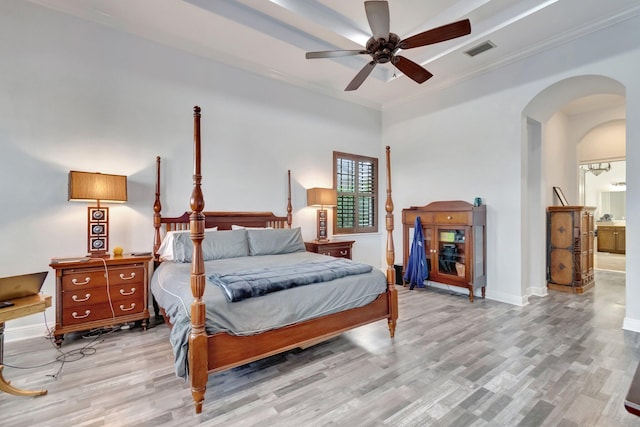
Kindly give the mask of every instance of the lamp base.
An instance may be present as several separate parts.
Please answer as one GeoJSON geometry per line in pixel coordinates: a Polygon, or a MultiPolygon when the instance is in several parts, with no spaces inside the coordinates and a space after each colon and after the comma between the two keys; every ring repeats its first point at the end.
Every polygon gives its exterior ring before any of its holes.
{"type": "Polygon", "coordinates": [[[88,223],[87,248],[90,257],[104,258],[109,257],[108,251],[109,249],[109,207],[101,207],[98,202],[98,207],[88,207],[88,223]]]}
{"type": "Polygon", "coordinates": [[[328,222],[327,209],[317,209],[317,241],[324,243],[328,241],[328,228],[327,226],[328,222]]]}

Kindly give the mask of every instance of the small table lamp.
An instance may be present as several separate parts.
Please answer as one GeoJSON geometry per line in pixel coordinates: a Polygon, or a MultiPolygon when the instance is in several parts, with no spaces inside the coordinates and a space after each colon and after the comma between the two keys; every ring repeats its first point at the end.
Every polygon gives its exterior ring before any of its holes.
{"type": "Polygon", "coordinates": [[[103,257],[108,256],[109,242],[109,236],[108,207],[101,207],[100,202],[113,203],[127,202],[127,177],[125,176],[86,172],[69,171],[69,201],[81,201],[96,202],[97,206],[88,206],[88,233],[87,244],[89,255],[93,257],[103,257]]]}
{"type": "Polygon", "coordinates": [[[326,207],[330,207],[337,206],[337,192],[335,189],[325,188],[311,188],[307,190],[307,206],[317,206],[321,207],[317,211],[317,242],[328,242],[328,232],[327,228],[328,220],[326,207]]]}

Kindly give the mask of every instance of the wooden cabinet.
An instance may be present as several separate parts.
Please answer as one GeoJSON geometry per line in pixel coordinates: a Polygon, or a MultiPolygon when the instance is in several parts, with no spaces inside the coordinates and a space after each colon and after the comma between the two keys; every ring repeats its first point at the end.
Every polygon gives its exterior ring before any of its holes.
{"type": "Polygon", "coordinates": [[[115,325],[128,322],[142,320],[142,325],[145,330],[149,318],[148,303],[148,266],[152,256],[116,256],[109,258],[52,259],[50,266],[56,271],[56,323],[54,331],[56,345],[60,346],[65,333],[115,325]]]}
{"type": "Polygon", "coordinates": [[[403,268],[407,267],[416,217],[420,217],[424,238],[424,247],[429,269],[429,280],[440,283],[469,289],[469,299],[472,303],[474,299],[474,290],[480,288],[482,297],[485,298],[486,278],[486,205],[476,206],[463,201],[441,201],[431,203],[422,207],[413,207],[402,210],[403,231],[403,268]]]}
{"type": "Polygon", "coordinates": [[[624,254],[625,252],[626,226],[602,225],[598,225],[597,230],[597,252],[606,252],[624,254]]]}
{"type": "Polygon", "coordinates": [[[575,206],[555,206],[547,208],[547,247],[547,280],[549,289],[571,292],[581,293],[594,286],[594,216],[595,207],[575,206]]]}
{"type": "Polygon", "coordinates": [[[305,242],[305,247],[307,251],[337,257],[352,259],[352,246],[355,241],[339,240],[330,240],[332,241],[322,242],[315,241],[309,242],[305,242]]]}

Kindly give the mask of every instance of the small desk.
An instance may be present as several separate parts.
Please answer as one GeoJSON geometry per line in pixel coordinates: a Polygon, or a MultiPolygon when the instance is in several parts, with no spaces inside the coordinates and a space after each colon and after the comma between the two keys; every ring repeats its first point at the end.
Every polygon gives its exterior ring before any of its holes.
{"type": "Polygon", "coordinates": [[[40,390],[32,391],[22,390],[11,386],[9,382],[5,380],[2,374],[3,366],[3,360],[4,324],[6,321],[45,311],[46,308],[51,306],[51,296],[39,295],[30,296],[11,300],[14,304],[13,306],[0,309],[0,391],[19,396],[37,396],[46,394],[48,390],[40,390]]]}

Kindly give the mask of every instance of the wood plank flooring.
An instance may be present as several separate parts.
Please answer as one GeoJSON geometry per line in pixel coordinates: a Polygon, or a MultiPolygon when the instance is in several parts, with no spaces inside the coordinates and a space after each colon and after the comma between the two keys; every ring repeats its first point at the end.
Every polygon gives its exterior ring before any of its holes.
{"type": "Polygon", "coordinates": [[[596,269],[618,271],[624,272],[626,269],[626,254],[619,254],[603,252],[596,252],[594,258],[594,264],[596,269]]]}
{"type": "MultiPolygon", "coordinates": [[[[4,375],[16,386],[27,389],[48,388],[48,395],[29,398],[0,394],[0,426],[413,426],[639,426],[640,420],[624,411],[623,401],[640,357],[640,335],[620,329],[625,314],[624,273],[597,271],[595,288],[581,295],[555,292],[544,298],[532,298],[528,306],[521,308],[481,298],[470,304],[466,295],[432,288],[411,291],[399,287],[400,317],[395,340],[389,338],[385,321],[368,325],[308,349],[292,351],[210,377],[203,414],[195,416],[188,384],[175,377],[167,327],[161,324],[145,332],[135,328],[101,336],[96,342],[71,334],[61,348],[68,356],[62,368],[60,362],[27,370],[5,367],[4,375]],[[89,345],[84,357],[79,350],[89,345]]],[[[54,360],[60,353],[44,338],[5,344],[5,364],[13,366],[33,366],[54,360]]]]}

